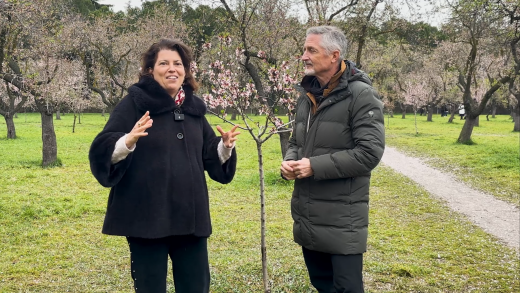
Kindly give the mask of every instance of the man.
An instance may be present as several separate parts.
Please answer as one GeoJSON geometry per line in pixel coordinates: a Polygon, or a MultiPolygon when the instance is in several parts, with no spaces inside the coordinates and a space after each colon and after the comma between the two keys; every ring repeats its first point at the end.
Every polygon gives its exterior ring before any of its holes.
{"type": "Polygon", "coordinates": [[[356,68],[352,62],[343,60],[347,47],[346,37],[337,27],[322,26],[308,28],[302,59],[305,67],[305,76],[298,88],[302,94],[297,103],[295,124],[287,153],[281,166],[282,176],[288,180],[295,180],[291,206],[294,240],[302,246],[303,254],[312,285],[320,292],[364,292],[362,275],[363,257],[367,244],[369,188],[371,172],[378,164],[384,152],[384,126],[383,105],[366,74],[356,68]]]}

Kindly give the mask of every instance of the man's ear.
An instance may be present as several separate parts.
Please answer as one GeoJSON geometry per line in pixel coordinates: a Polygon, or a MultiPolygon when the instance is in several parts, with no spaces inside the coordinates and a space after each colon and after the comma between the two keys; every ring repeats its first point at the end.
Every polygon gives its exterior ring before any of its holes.
{"type": "Polygon", "coordinates": [[[339,57],[339,52],[340,51],[336,50],[332,52],[332,58],[331,63],[338,63],[339,57]]]}

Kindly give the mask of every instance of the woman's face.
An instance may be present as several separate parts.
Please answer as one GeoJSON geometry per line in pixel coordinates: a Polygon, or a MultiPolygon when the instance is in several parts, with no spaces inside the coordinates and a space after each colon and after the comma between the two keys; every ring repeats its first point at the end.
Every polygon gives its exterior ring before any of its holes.
{"type": "Polygon", "coordinates": [[[178,52],[166,49],[158,51],[157,60],[151,72],[153,74],[154,78],[172,97],[175,96],[182,85],[184,81],[185,75],[185,70],[183,65],[182,60],[178,52]]]}

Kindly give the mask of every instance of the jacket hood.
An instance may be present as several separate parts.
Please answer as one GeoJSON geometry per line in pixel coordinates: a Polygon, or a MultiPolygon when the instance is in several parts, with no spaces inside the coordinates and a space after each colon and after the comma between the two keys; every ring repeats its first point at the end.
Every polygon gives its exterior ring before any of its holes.
{"type": "Polygon", "coordinates": [[[185,92],[185,99],[183,103],[180,107],[176,107],[174,100],[166,91],[153,77],[144,76],[140,78],[139,82],[131,86],[128,90],[129,94],[133,99],[138,109],[143,112],[150,111],[150,114],[158,114],[170,111],[176,108],[180,108],[185,113],[197,116],[204,116],[206,112],[206,105],[202,100],[193,94],[193,89],[188,85],[182,85],[185,92]]]}
{"type": "Polygon", "coordinates": [[[357,68],[354,63],[348,60],[344,60],[347,66],[347,69],[342,77],[342,79],[344,78],[345,79],[349,82],[356,81],[360,81],[372,86],[372,82],[368,76],[365,72],[357,68]]]}

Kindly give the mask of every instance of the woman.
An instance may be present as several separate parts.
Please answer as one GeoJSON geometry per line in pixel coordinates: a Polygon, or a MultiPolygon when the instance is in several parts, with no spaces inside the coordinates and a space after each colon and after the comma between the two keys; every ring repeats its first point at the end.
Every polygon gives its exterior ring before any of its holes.
{"type": "Polygon", "coordinates": [[[236,166],[236,153],[233,147],[238,134],[236,125],[228,133],[216,126],[222,137],[217,137],[205,117],[206,108],[204,102],[193,94],[198,86],[189,68],[192,58],[189,48],[177,40],[163,39],[153,45],[143,54],[139,81],[128,89],[129,94],[115,107],[106,125],[93,141],[89,155],[91,170],[98,181],[105,187],[111,187],[103,229],[104,234],[126,236],[131,254],[131,272],[136,292],[166,292],[166,282],[168,254],[171,258],[176,292],[209,292],[210,281],[207,248],[207,238],[211,233],[208,194],[204,171],[213,179],[221,183],[229,183],[233,178],[236,166]]]}

